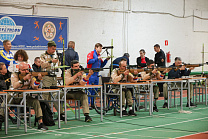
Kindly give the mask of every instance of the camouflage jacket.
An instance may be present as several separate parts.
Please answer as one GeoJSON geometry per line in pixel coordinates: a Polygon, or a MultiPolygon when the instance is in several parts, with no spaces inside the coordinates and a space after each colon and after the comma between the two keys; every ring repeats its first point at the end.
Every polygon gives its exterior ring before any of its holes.
{"type": "Polygon", "coordinates": [[[40,58],[41,62],[41,67],[43,71],[48,71],[52,68],[50,67],[55,67],[60,65],[59,59],[57,63],[52,63],[50,62],[54,59],[58,59],[58,57],[56,53],[55,53],[51,55],[47,53],[47,51],[44,52],[46,53],[41,54],[40,58]]]}

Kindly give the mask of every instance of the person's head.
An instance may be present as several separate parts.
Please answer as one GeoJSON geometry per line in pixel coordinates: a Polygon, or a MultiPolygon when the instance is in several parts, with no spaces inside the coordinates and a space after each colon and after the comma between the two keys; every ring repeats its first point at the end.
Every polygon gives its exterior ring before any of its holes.
{"type": "Polygon", "coordinates": [[[25,63],[28,59],[28,56],[25,50],[21,49],[17,51],[14,56],[14,60],[17,61],[21,61],[19,62],[25,61],[25,63]]]}
{"type": "Polygon", "coordinates": [[[0,74],[5,75],[7,73],[7,69],[5,64],[2,62],[0,62],[0,74]]]}
{"type": "Polygon", "coordinates": [[[122,58],[119,63],[119,69],[122,70],[126,70],[127,64],[127,60],[124,58],[122,58]]]}
{"type": "Polygon", "coordinates": [[[160,52],[160,45],[159,44],[155,44],[154,47],[154,51],[156,52],[160,52]]]}
{"type": "Polygon", "coordinates": [[[153,68],[154,66],[154,61],[152,60],[148,60],[147,63],[146,63],[148,68],[153,68]]]}
{"type": "Polygon", "coordinates": [[[145,55],[145,51],[146,50],[142,49],[138,52],[140,52],[140,57],[142,57],[142,59],[145,55]]]}
{"type": "Polygon", "coordinates": [[[8,53],[11,49],[12,45],[11,46],[11,41],[9,40],[4,40],[3,43],[4,48],[8,53]]]}
{"type": "Polygon", "coordinates": [[[19,70],[21,74],[28,73],[29,73],[29,67],[27,63],[25,62],[21,62],[19,65],[19,70]]]}
{"type": "Polygon", "coordinates": [[[48,44],[48,51],[47,49],[48,54],[53,54],[56,50],[56,43],[53,41],[49,41],[48,44]]]}
{"type": "Polygon", "coordinates": [[[36,57],[34,60],[34,62],[39,68],[41,66],[40,57],[36,57]]]}
{"type": "Polygon", "coordinates": [[[124,53],[123,58],[124,56],[129,58],[130,57],[129,53],[124,53]]]}
{"type": "Polygon", "coordinates": [[[180,57],[175,57],[175,66],[178,66],[182,65],[182,61],[180,57]]]}
{"type": "Polygon", "coordinates": [[[73,41],[69,41],[68,45],[68,49],[70,47],[74,49],[75,49],[75,42],[73,41]]]}
{"type": "Polygon", "coordinates": [[[95,49],[98,54],[100,54],[102,51],[102,47],[103,47],[101,43],[96,43],[95,45],[95,49]]]}
{"type": "Polygon", "coordinates": [[[74,69],[79,69],[80,67],[79,61],[77,60],[72,60],[71,63],[71,68],[74,69]]]}

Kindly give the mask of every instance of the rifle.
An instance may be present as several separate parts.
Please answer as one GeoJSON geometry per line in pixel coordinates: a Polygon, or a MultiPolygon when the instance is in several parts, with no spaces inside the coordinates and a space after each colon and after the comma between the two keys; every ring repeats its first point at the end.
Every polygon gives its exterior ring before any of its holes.
{"type": "Polygon", "coordinates": [[[187,63],[182,63],[181,67],[182,66],[184,65],[186,68],[195,67],[199,67],[205,65],[203,64],[207,64],[208,63],[198,64],[191,64],[189,63],[185,64],[187,63]]]}
{"type": "Polygon", "coordinates": [[[183,61],[182,65],[178,66],[175,66],[175,71],[176,71],[183,66],[185,66],[187,68],[194,67],[198,67],[203,66],[208,64],[208,62],[204,63],[196,64],[184,63],[183,61]]]}
{"type": "Polygon", "coordinates": [[[94,71],[92,72],[96,72],[103,71],[105,69],[110,69],[108,68],[82,68],[80,69],[72,69],[74,73],[75,74],[81,71],[86,72],[84,73],[89,73],[89,71],[90,69],[94,71]]]}
{"type": "Polygon", "coordinates": [[[22,77],[24,77],[28,74],[31,74],[33,77],[38,76],[39,73],[43,76],[48,75],[52,75],[51,72],[45,72],[47,71],[43,72],[45,71],[42,72],[31,72],[23,74],[20,74],[18,75],[20,80],[24,78],[22,77]]]}

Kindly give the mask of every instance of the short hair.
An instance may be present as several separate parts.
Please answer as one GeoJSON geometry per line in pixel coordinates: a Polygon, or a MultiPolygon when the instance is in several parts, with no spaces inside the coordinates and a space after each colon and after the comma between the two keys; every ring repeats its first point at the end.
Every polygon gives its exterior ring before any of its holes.
{"type": "Polygon", "coordinates": [[[151,60],[149,60],[146,62],[147,66],[148,66],[155,63],[154,62],[154,61],[150,59],[151,60]]]}
{"type": "Polygon", "coordinates": [[[4,46],[7,42],[10,42],[10,40],[4,40],[3,43],[4,46]]]}
{"type": "Polygon", "coordinates": [[[130,57],[129,53],[124,53],[124,55],[122,56],[130,57]]]}
{"type": "Polygon", "coordinates": [[[35,61],[41,58],[39,57],[37,57],[33,60],[35,61]]]}
{"type": "Polygon", "coordinates": [[[121,66],[121,62],[123,61],[127,61],[127,59],[123,58],[122,58],[119,63],[119,66],[121,66]]]}
{"type": "Polygon", "coordinates": [[[0,69],[1,71],[4,64],[5,66],[5,63],[1,62],[0,63],[0,69]]]}
{"type": "Polygon", "coordinates": [[[19,67],[19,69],[22,68],[23,64],[26,64],[28,67],[29,68],[28,64],[25,62],[20,62],[19,67]]]}
{"type": "Polygon", "coordinates": [[[101,43],[96,43],[95,46],[95,48],[102,47],[103,47],[101,43]]]}
{"type": "Polygon", "coordinates": [[[175,57],[175,63],[177,60],[182,61],[180,57],[175,57]]]}
{"type": "Polygon", "coordinates": [[[18,55],[21,55],[23,57],[23,61],[27,61],[28,60],[28,56],[25,50],[21,49],[17,51],[14,56],[14,60],[17,61],[18,59],[18,55]]]}
{"type": "Polygon", "coordinates": [[[72,49],[73,45],[75,45],[75,42],[73,41],[69,41],[68,43],[68,47],[71,47],[72,49]]]}
{"type": "Polygon", "coordinates": [[[71,67],[73,67],[73,65],[79,63],[79,61],[77,60],[72,60],[71,63],[71,67]]]}
{"type": "Polygon", "coordinates": [[[160,48],[160,45],[159,44],[155,44],[154,47],[160,48]]]}
{"type": "Polygon", "coordinates": [[[145,51],[146,50],[142,49],[138,52],[142,52],[145,53],[145,51]]]}

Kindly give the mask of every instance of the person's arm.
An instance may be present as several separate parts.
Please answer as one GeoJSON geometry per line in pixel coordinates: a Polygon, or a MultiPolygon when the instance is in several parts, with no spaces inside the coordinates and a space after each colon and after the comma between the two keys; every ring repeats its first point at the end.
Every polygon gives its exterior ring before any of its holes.
{"type": "Polygon", "coordinates": [[[78,60],[79,62],[79,56],[77,52],[74,53],[76,53],[75,56],[75,60],[78,60]]]}
{"type": "Polygon", "coordinates": [[[107,64],[108,60],[106,58],[103,62],[101,59],[101,68],[102,68],[107,64]]]}
{"type": "Polygon", "coordinates": [[[90,52],[87,56],[87,64],[92,64],[96,62],[97,60],[98,62],[98,57],[94,55],[94,51],[90,52]]]}
{"type": "Polygon", "coordinates": [[[141,74],[142,80],[146,80],[150,79],[150,74],[148,74],[145,72],[141,72],[141,74]]]}
{"type": "Polygon", "coordinates": [[[51,67],[51,65],[52,61],[46,61],[44,54],[43,54],[40,56],[41,66],[43,69],[50,67],[51,67]]]}
{"type": "Polygon", "coordinates": [[[13,57],[11,58],[6,57],[6,53],[5,55],[4,50],[1,50],[0,53],[0,61],[6,64],[7,65],[11,64],[10,63],[13,59],[13,57]]]}
{"type": "Polygon", "coordinates": [[[134,80],[134,76],[130,73],[128,75],[128,81],[132,83],[136,83],[137,81],[138,80],[134,80]]]}
{"type": "Polygon", "coordinates": [[[14,89],[18,89],[18,88],[22,87],[25,81],[24,79],[20,80],[19,81],[18,74],[13,73],[11,76],[11,83],[14,89]]]}
{"type": "Polygon", "coordinates": [[[94,73],[93,70],[90,69],[88,75],[84,74],[82,76],[82,80],[80,80],[80,83],[79,81],[80,85],[85,85],[89,80],[90,76],[94,73]]]}
{"type": "Polygon", "coordinates": [[[31,82],[30,85],[33,89],[37,90],[40,84],[41,80],[39,77],[39,75],[37,79],[34,77],[33,77],[31,82]]]}
{"type": "Polygon", "coordinates": [[[168,79],[180,78],[181,72],[181,70],[179,69],[176,71],[173,69],[169,71],[168,74],[168,79]]]}
{"type": "Polygon", "coordinates": [[[125,76],[122,74],[118,75],[116,70],[115,68],[112,72],[111,76],[113,83],[117,83],[125,76]]]}
{"type": "Polygon", "coordinates": [[[161,63],[163,63],[165,60],[165,54],[162,50],[159,54],[158,62],[159,61],[161,63]],[[163,58],[163,62],[162,60],[163,58]]]}
{"type": "Polygon", "coordinates": [[[189,70],[185,69],[183,73],[183,76],[189,76],[191,72],[191,70],[189,70]]]}

